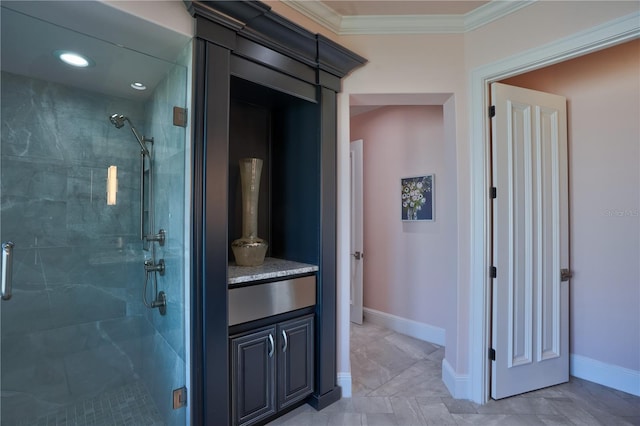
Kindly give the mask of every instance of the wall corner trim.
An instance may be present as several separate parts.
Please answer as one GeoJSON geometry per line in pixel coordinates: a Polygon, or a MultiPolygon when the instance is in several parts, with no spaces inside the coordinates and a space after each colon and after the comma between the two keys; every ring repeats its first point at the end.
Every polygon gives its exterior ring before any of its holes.
{"type": "Polygon", "coordinates": [[[445,330],[441,328],[430,325],[372,309],[368,308],[363,308],[365,317],[372,323],[376,324],[397,332],[428,342],[443,346],[445,345],[445,330]]]}
{"type": "Polygon", "coordinates": [[[640,371],[633,370],[623,367],[603,362],[576,354],[570,354],[570,375],[611,388],[637,396],[640,396],[640,371]]]}
{"type": "Polygon", "coordinates": [[[337,372],[337,385],[342,388],[342,398],[352,398],[352,376],[350,372],[337,372]]]}
{"type": "Polygon", "coordinates": [[[442,360],[442,380],[454,399],[464,399],[466,400],[471,399],[470,384],[470,378],[468,374],[463,375],[455,373],[456,372],[446,358],[442,360]]]}

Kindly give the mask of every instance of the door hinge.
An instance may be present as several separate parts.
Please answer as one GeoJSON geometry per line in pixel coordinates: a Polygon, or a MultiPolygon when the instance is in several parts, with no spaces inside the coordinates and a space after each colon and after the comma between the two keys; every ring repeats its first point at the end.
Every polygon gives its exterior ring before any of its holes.
{"type": "Polygon", "coordinates": [[[187,109],[176,106],[174,106],[173,109],[173,125],[175,126],[186,127],[187,125],[187,109]]]}
{"type": "Polygon", "coordinates": [[[490,277],[493,278],[497,278],[497,268],[495,266],[491,266],[490,269],[490,277]]]}
{"type": "Polygon", "coordinates": [[[495,187],[491,187],[490,190],[490,198],[492,199],[496,199],[497,197],[497,188],[495,187]]]}
{"type": "Polygon", "coordinates": [[[489,358],[491,361],[495,361],[496,359],[496,354],[495,349],[491,348],[489,348],[489,352],[488,354],[489,358]]]}
{"type": "Polygon", "coordinates": [[[489,118],[491,118],[495,117],[496,113],[495,106],[493,105],[489,107],[489,118]]]}
{"type": "Polygon", "coordinates": [[[177,389],[173,390],[173,410],[178,409],[187,406],[187,389],[186,387],[182,387],[177,389]]]}

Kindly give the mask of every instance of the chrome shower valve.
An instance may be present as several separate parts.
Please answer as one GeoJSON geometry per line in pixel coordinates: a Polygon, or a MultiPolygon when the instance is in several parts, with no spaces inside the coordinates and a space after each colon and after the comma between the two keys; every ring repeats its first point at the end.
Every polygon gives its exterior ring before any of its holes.
{"type": "Polygon", "coordinates": [[[158,263],[156,265],[152,259],[147,259],[149,260],[145,260],[144,265],[145,272],[159,272],[162,277],[165,273],[165,263],[164,259],[160,259],[158,263]]]}

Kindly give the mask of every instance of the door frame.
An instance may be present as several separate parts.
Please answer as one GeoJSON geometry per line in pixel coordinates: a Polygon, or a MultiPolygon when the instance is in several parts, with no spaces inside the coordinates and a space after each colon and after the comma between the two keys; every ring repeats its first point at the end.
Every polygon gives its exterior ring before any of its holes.
{"type": "Polygon", "coordinates": [[[364,181],[363,174],[364,176],[363,151],[364,143],[363,139],[357,139],[350,142],[350,153],[354,151],[359,151],[359,164],[358,164],[350,154],[350,210],[351,211],[350,222],[350,292],[353,292],[353,286],[354,268],[360,267],[359,288],[359,294],[353,293],[358,297],[350,297],[350,302],[357,301],[359,307],[357,308],[359,321],[353,321],[354,317],[352,303],[350,303],[350,321],[361,325],[363,318],[363,282],[364,230],[363,223],[364,207],[363,203],[364,181]],[[354,236],[360,246],[359,249],[361,254],[360,258],[353,259],[354,254],[353,249],[353,244],[354,236]],[[355,219],[360,219],[359,230],[355,231],[354,217],[357,212],[361,214],[355,219]],[[354,184],[354,171],[359,168],[359,181],[354,184]],[[358,197],[359,208],[355,207],[354,197],[358,197]],[[357,150],[351,149],[356,144],[360,145],[357,150]],[[360,266],[354,266],[354,263],[360,266]],[[355,234],[359,234],[359,238],[355,234]]]}
{"type": "Polygon", "coordinates": [[[470,399],[475,402],[483,404],[488,401],[490,393],[490,362],[488,356],[488,350],[490,346],[491,302],[489,288],[491,281],[489,270],[491,255],[491,223],[489,193],[491,164],[490,147],[490,120],[487,112],[489,104],[490,84],[500,80],[574,58],[640,37],[640,28],[638,24],[640,13],[636,12],[553,42],[487,65],[472,70],[470,74],[470,149],[471,175],[471,251],[470,256],[469,381],[467,391],[463,390],[454,397],[470,399]]]}

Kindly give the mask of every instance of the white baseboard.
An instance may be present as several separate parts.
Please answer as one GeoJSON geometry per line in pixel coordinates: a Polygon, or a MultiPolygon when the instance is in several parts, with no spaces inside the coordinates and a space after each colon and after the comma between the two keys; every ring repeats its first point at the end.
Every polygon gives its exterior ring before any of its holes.
{"type": "Polygon", "coordinates": [[[363,307],[364,315],[370,322],[400,333],[428,342],[443,346],[445,345],[445,330],[441,328],[422,323],[372,309],[363,307]]]}
{"type": "Polygon", "coordinates": [[[575,354],[570,354],[570,374],[573,376],[634,395],[640,396],[640,371],[633,370],[603,362],[575,354]]]}
{"type": "Polygon", "coordinates": [[[454,399],[470,399],[471,394],[470,381],[469,375],[458,375],[446,359],[443,359],[442,366],[442,379],[445,385],[454,399]]]}
{"type": "Polygon", "coordinates": [[[351,373],[337,372],[337,385],[341,387],[342,398],[352,398],[352,378],[351,373]]]}

